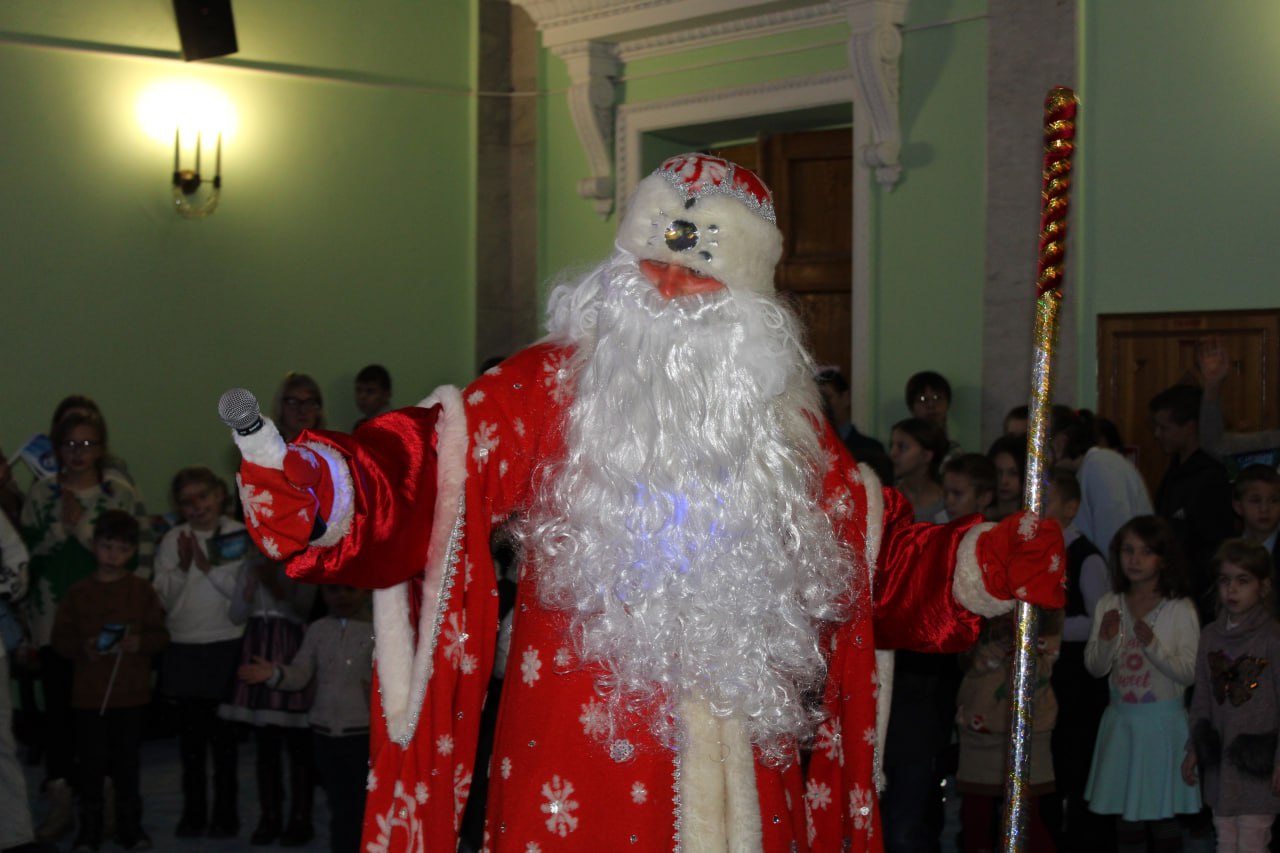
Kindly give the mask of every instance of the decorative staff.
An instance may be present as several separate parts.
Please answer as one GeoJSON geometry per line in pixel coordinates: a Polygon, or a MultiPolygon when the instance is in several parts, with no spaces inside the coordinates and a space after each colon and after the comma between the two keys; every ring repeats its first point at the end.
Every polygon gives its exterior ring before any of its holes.
{"type": "MultiPolygon", "coordinates": [[[[1048,446],[1047,428],[1051,403],[1051,369],[1056,340],[1064,274],[1063,266],[1078,100],[1072,89],[1057,86],[1048,93],[1045,102],[1042,196],[1036,288],[1035,343],[1028,428],[1027,460],[1023,504],[1025,510],[1039,514],[1042,502],[1041,489],[1047,462],[1048,446]]],[[[1038,611],[1028,603],[1019,601],[1016,606],[1016,638],[1012,697],[1013,703],[1004,810],[1004,851],[1018,853],[1025,849],[1027,816],[1026,785],[1028,777],[1038,625],[1038,611]]]]}

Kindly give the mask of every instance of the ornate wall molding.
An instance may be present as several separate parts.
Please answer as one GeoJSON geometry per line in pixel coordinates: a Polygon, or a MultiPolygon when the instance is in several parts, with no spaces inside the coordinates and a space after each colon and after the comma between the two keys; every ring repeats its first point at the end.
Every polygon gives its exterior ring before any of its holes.
{"type": "Polygon", "coordinates": [[[647,36],[621,41],[618,45],[618,56],[624,62],[661,56],[674,52],[704,48],[750,38],[755,38],[846,22],[849,0],[831,0],[804,6],[739,19],[721,20],[700,26],[694,26],[654,36],[647,36]]]}
{"type": "MultiPolygon", "coordinates": [[[[772,0],[511,0],[528,12],[541,34],[543,45],[567,62],[571,83],[568,104],[592,174],[579,184],[579,192],[605,217],[613,208],[612,198],[623,197],[634,182],[623,159],[609,166],[610,146],[617,157],[637,161],[636,140],[618,124],[653,115],[650,107],[636,104],[627,120],[614,108],[615,84],[624,62],[788,31],[846,23],[849,29],[848,48],[852,92],[848,93],[866,141],[857,148],[854,160],[872,171],[882,189],[891,189],[901,176],[900,152],[902,145],[898,114],[899,62],[902,51],[901,29],[908,0],[797,0],[781,10],[772,0]]],[[[776,86],[754,87],[766,100],[747,103],[754,95],[735,96],[735,117],[786,111],[767,99],[772,91],[811,84],[783,81],[776,86]]],[[[666,101],[669,115],[680,113],[682,104],[704,104],[716,96],[698,95],[666,101]]],[[[689,125],[706,121],[690,113],[689,125]]],[[[655,124],[652,128],[680,126],[655,124]]]]}
{"type": "Polygon", "coordinates": [[[849,45],[850,62],[857,88],[857,120],[869,123],[871,141],[861,147],[857,153],[864,165],[874,170],[878,182],[883,189],[891,190],[901,175],[900,155],[901,141],[899,118],[899,62],[902,51],[901,26],[905,17],[907,0],[855,0],[848,7],[848,20],[851,31],[849,45]]]}
{"type": "Polygon", "coordinates": [[[571,82],[568,98],[571,117],[588,160],[592,175],[578,183],[578,194],[593,201],[596,212],[605,219],[613,209],[614,181],[610,152],[614,138],[614,116],[615,82],[620,67],[612,45],[599,42],[582,42],[556,46],[552,51],[566,63],[571,82]]]}
{"type": "MultiPolygon", "coordinates": [[[[697,20],[731,20],[757,14],[759,9],[777,4],[772,0],[511,0],[515,4],[524,8],[543,35],[543,46],[550,48],[562,43],[582,41],[617,41],[665,31],[684,29],[697,20]]],[[[800,0],[806,6],[814,0],[800,0]]]]}

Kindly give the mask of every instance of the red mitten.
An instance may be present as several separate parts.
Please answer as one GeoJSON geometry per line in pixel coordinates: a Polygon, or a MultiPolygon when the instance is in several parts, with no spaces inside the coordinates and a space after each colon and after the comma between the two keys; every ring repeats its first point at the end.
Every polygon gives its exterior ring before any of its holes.
{"type": "Polygon", "coordinates": [[[1029,512],[1019,512],[1005,518],[993,528],[982,534],[977,542],[976,553],[986,590],[992,597],[1003,600],[1018,599],[1047,609],[1061,609],[1066,605],[1066,564],[1064,540],[1061,529],[1056,522],[1041,519],[1029,512]]]}
{"type": "Polygon", "coordinates": [[[248,531],[265,555],[277,560],[285,559],[306,549],[316,529],[317,515],[323,521],[332,507],[334,490],[332,476],[325,461],[309,448],[289,444],[284,458],[283,470],[266,467],[242,460],[237,479],[248,531]]]}

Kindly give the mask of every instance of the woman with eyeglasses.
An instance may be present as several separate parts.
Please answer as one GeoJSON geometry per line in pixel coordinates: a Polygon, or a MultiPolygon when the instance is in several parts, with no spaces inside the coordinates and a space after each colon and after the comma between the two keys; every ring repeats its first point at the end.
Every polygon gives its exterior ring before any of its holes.
{"type": "Polygon", "coordinates": [[[51,803],[47,819],[37,830],[38,840],[50,841],[62,835],[71,826],[71,793],[69,780],[73,778],[72,716],[70,706],[72,662],[56,654],[50,644],[56,609],[72,584],[92,574],[97,564],[92,550],[93,526],[103,511],[116,508],[134,514],[140,502],[134,487],[115,470],[106,468],[107,429],[99,413],[79,409],[67,412],[54,425],[51,437],[59,466],[57,472],[33,483],[22,509],[22,531],[30,553],[30,591],[26,604],[32,644],[38,649],[45,704],[44,741],[47,773],[46,792],[51,803]]]}
{"type": "Polygon", "coordinates": [[[286,442],[293,442],[303,430],[323,428],[325,424],[322,395],[318,383],[310,376],[303,373],[292,372],[286,375],[275,397],[273,418],[279,431],[286,442]]]}

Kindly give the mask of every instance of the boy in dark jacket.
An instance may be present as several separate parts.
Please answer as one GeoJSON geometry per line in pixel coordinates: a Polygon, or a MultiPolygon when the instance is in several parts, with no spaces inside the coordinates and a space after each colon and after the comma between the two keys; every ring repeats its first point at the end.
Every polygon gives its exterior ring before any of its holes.
{"type": "Polygon", "coordinates": [[[52,638],[54,650],[74,663],[71,704],[75,714],[74,738],[80,761],[82,789],[80,829],[73,848],[76,853],[97,851],[102,843],[104,778],[109,775],[114,782],[116,811],[116,841],[127,850],[147,850],[152,844],[140,826],[139,753],[144,709],[151,699],[151,660],[168,642],[164,612],[152,585],[128,570],[139,543],[139,522],[121,509],[103,511],[94,528],[93,549],[97,567],[92,575],[72,585],[57,611],[52,638]]]}

